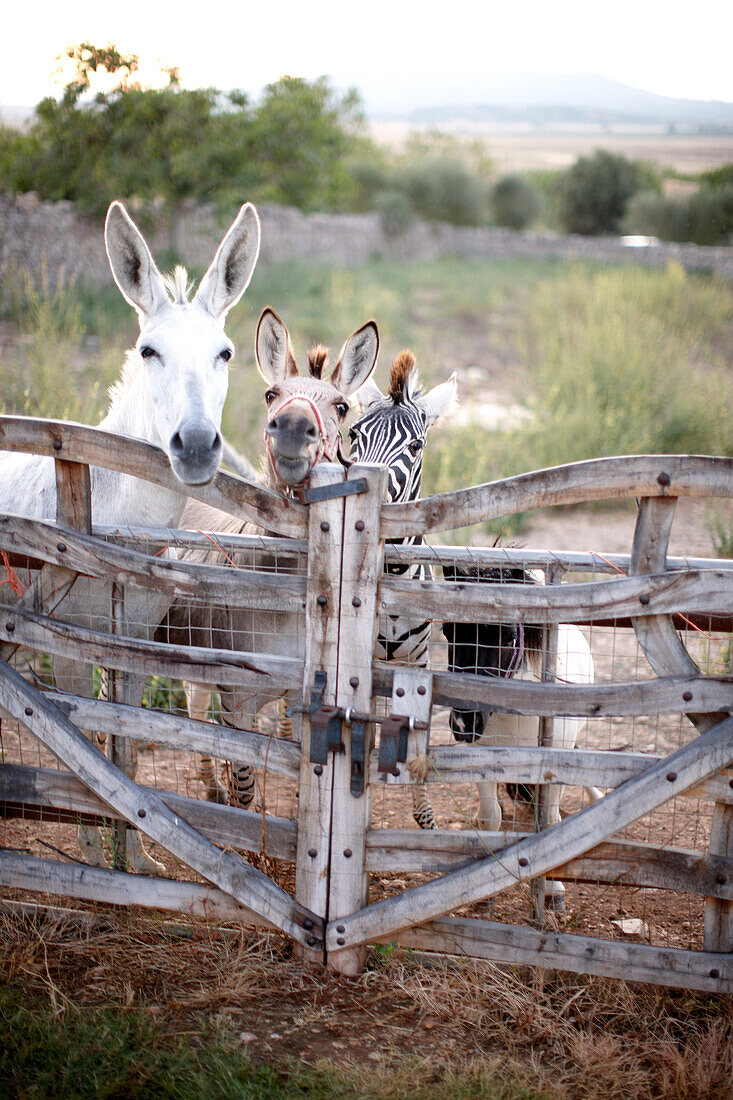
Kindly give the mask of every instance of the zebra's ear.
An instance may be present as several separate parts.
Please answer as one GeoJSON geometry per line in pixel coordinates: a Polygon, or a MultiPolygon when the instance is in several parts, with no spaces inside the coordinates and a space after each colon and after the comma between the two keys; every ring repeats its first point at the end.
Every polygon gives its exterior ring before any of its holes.
{"type": "Polygon", "coordinates": [[[416,403],[425,414],[427,427],[431,426],[442,417],[451,415],[458,405],[457,392],[457,375],[454,371],[449,379],[445,382],[436,386],[423,395],[416,399],[416,403]]]}
{"type": "Polygon", "coordinates": [[[361,412],[366,412],[373,406],[385,399],[385,396],[371,377],[357,390],[352,399],[352,407],[361,412]]]}
{"type": "Polygon", "coordinates": [[[349,337],[342,349],[336,366],[330,378],[331,383],[346,396],[351,395],[365,383],[375,367],[379,348],[379,336],[376,322],[369,321],[349,337]]]}

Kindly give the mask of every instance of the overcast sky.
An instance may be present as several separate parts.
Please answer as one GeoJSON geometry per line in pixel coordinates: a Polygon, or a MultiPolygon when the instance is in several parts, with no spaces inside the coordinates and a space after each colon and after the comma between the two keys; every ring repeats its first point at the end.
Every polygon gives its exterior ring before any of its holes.
{"type": "Polygon", "coordinates": [[[681,7],[656,0],[616,0],[602,4],[569,0],[541,1],[452,0],[448,3],[377,0],[361,5],[340,0],[277,0],[255,5],[245,0],[170,4],[129,0],[112,9],[96,0],[39,0],[23,3],[16,0],[4,12],[0,51],[0,105],[31,104],[59,89],[52,79],[56,57],[66,45],[86,40],[139,54],[143,62],[180,66],[183,86],[240,87],[253,92],[285,73],[311,78],[327,73],[338,87],[357,86],[372,107],[397,106],[408,90],[426,89],[435,102],[455,99],[462,88],[479,102],[482,75],[495,72],[596,73],[663,95],[733,101],[733,3],[701,1],[681,7]]]}

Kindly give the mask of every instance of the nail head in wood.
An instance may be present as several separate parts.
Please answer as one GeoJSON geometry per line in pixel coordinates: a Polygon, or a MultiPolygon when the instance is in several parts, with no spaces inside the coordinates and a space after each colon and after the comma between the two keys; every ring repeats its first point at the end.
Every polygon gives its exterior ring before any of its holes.
{"type": "Polygon", "coordinates": [[[326,605],[327,601],[327,597],[323,595],[319,595],[317,598],[317,604],[322,607],[326,605]]]}
{"type": "Polygon", "coordinates": [[[11,633],[13,632],[15,628],[15,624],[12,622],[8,622],[6,625],[6,631],[11,633]]]}
{"type": "Polygon", "coordinates": [[[354,596],[352,599],[352,606],[356,608],[360,607],[362,602],[361,600],[358,596],[354,596]]]}
{"type": "Polygon", "coordinates": [[[310,918],[306,918],[303,923],[303,927],[307,930],[311,930],[313,927],[313,922],[310,918]]]}
{"type": "Polygon", "coordinates": [[[308,854],[310,858],[316,858],[317,854],[317,850],[313,848],[312,848],[308,850],[308,854]]]}
{"type": "Polygon", "coordinates": [[[340,946],[344,946],[346,941],[343,937],[338,937],[337,940],[337,945],[340,946]]]}
{"type": "Polygon", "coordinates": [[[308,937],[307,941],[306,941],[308,946],[313,947],[316,945],[317,941],[314,937],[308,937]]]}
{"type": "Polygon", "coordinates": [[[355,524],[355,529],[360,532],[365,529],[365,524],[363,520],[357,520],[355,524]]]}
{"type": "Polygon", "coordinates": [[[342,923],[341,925],[338,925],[336,929],[338,933],[344,933],[345,931],[345,927],[342,923]]]}
{"type": "Polygon", "coordinates": [[[403,697],[405,694],[405,689],[401,687],[398,687],[395,692],[396,696],[399,697],[403,697]]]}
{"type": "Polygon", "coordinates": [[[352,849],[348,848],[344,850],[344,857],[348,859],[352,857],[352,849]]]}
{"type": "Polygon", "coordinates": [[[330,523],[325,520],[321,522],[320,527],[321,531],[325,533],[330,530],[330,523]]]}
{"type": "Polygon", "coordinates": [[[314,767],[314,774],[318,776],[322,775],[323,771],[323,767],[319,764],[314,767]]]}
{"type": "Polygon", "coordinates": [[[650,601],[650,596],[645,593],[639,596],[639,602],[643,605],[648,605],[650,601]]]}
{"type": "Polygon", "coordinates": [[[719,977],[719,970],[715,968],[714,968],[709,971],[709,976],[714,979],[719,977]]]}
{"type": "Polygon", "coordinates": [[[426,693],[426,687],[423,685],[419,685],[417,688],[417,694],[423,697],[426,693]]]}
{"type": "Polygon", "coordinates": [[[525,857],[520,857],[518,861],[520,867],[527,867],[529,860],[525,857]]]}
{"type": "Polygon", "coordinates": [[[24,712],[26,716],[30,716],[29,717],[33,715],[33,709],[30,707],[26,707],[24,712]]]}
{"type": "Polygon", "coordinates": [[[359,677],[355,676],[352,676],[349,681],[349,685],[355,690],[359,685],[359,677]]]}
{"type": "Polygon", "coordinates": [[[139,808],[137,812],[138,817],[142,819],[146,817],[146,810],[143,808],[139,808]]]}
{"type": "Polygon", "coordinates": [[[57,545],[57,550],[62,553],[66,551],[67,548],[65,543],[60,541],[57,545]]]}
{"type": "Polygon", "coordinates": [[[52,446],[54,450],[58,451],[62,449],[62,440],[58,438],[54,438],[52,446]]]}
{"type": "Polygon", "coordinates": [[[669,782],[673,782],[676,781],[677,777],[677,773],[672,771],[667,774],[666,778],[669,782]]]}
{"type": "Polygon", "coordinates": [[[669,474],[665,472],[662,472],[658,475],[657,480],[660,485],[664,487],[668,487],[671,483],[671,479],[669,474]]]}
{"type": "Polygon", "coordinates": [[[718,872],[716,876],[716,882],[718,885],[722,885],[726,884],[727,880],[727,876],[722,872],[718,872]]]}
{"type": "Polygon", "coordinates": [[[685,691],[683,694],[683,700],[687,702],[691,701],[693,698],[693,694],[689,691],[685,691]]]}

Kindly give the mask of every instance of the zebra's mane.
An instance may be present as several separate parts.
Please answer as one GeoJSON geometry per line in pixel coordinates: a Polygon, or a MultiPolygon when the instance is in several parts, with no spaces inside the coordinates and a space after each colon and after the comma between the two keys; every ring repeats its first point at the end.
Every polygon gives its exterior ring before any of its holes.
{"type": "Polygon", "coordinates": [[[408,402],[414,402],[420,395],[420,383],[414,354],[408,349],[404,349],[397,356],[390,367],[390,382],[388,394],[395,406],[408,402]]]}

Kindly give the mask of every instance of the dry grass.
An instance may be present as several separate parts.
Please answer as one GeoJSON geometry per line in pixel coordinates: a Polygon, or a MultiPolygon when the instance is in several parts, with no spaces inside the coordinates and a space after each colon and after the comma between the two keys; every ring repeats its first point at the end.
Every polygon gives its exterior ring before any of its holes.
{"type": "Polygon", "coordinates": [[[282,936],[223,930],[199,923],[177,924],[98,907],[87,922],[42,919],[5,911],[0,917],[0,956],[7,982],[47,1001],[59,1018],[83,1008],[143,1009],[169,1036],[200,1036],[203,1031],[223,1030],[245,1055],[278,1066],[292,1063],[339,1075],[341,1095],[393,1097],[525,1096],[694,1100],[733,1093],[733,1018],[730,999],[594,978],[581,978],[476,962],[426,961],[388,949],[375,950],[362,977],[350,981],[297,963],[282,936]]]}

